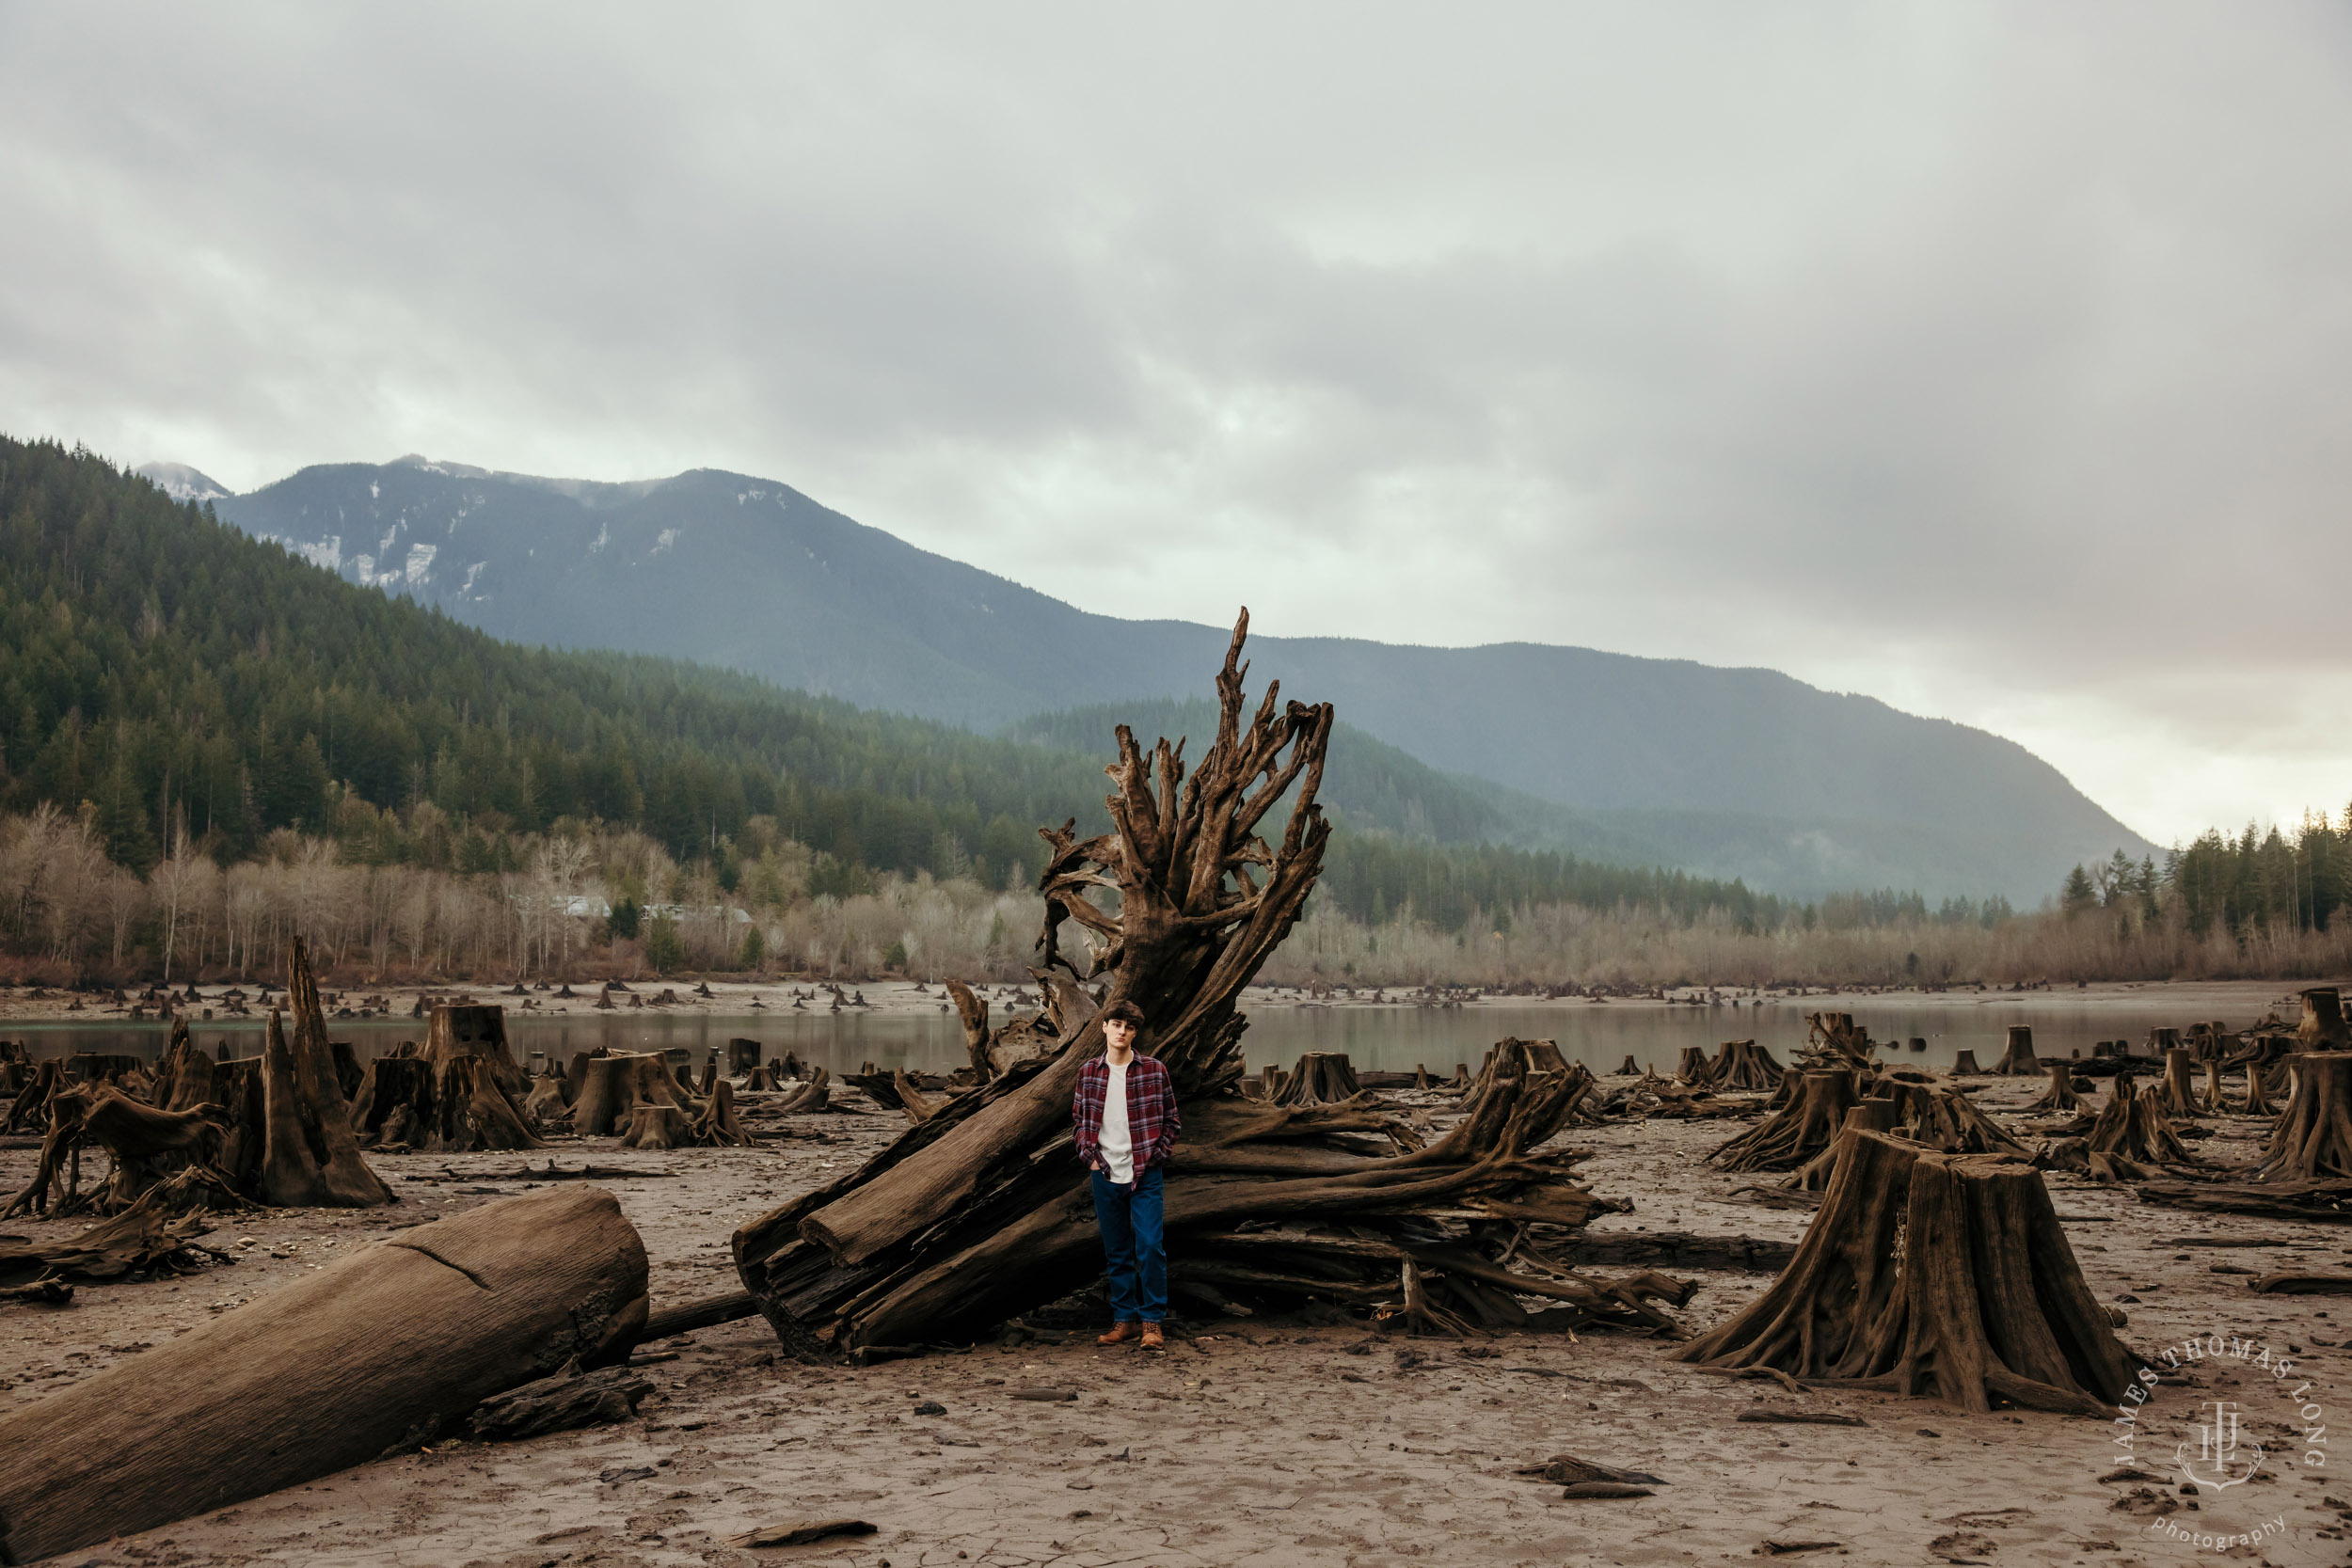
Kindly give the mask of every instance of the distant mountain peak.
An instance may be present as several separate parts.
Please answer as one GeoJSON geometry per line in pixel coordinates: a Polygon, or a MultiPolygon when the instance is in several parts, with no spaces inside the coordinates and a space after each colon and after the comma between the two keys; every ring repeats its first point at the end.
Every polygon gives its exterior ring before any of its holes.
{"type": "Polygon", "coordinates": [[[201,503],[205,501],[229,498],[234,493],[191,466],[176,463],[157,462],[141,466],[135,471],[177,501],[201,503]]]}

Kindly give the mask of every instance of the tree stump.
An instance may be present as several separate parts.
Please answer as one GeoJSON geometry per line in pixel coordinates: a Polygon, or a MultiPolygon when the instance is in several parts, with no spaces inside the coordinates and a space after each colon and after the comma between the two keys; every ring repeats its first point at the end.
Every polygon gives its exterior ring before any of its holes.
{"type": "MultiPolygon", "coordinates": [[[[1895,1133],[1900,1129],[1902,1119],[1900,1103],[1890,1098],[1871,1098],[1863,1100],[1847,1112],[1840,1130],[1851,1129],[1879,1133],[1895,1133]]],[[[1797,1171],[1782,1185],[1790,1189],[1813,1192],[1826,1192],[1843,1144],[1836,1139],[1797,1171]]]]}
{"type": "Polygon", "coordinates": [[[1754,1039],[1723,1042],[1710,1069],[1711,1086],[1720,1092],[1769,1092],[1779,1088],[1785,1070],[1769,1051],[1759,1048],[1754,1039]]]}
{"type": "Polygon", "coordinates": [[[1876,1045],[1866,1030],[1857,1026],[1849,1012],[1820,1012],[1807,1015],[1808,1032],[1808,1048],[1816,1053],[1816,1065],[1825,1068],[1835,1066],[1868,1069],[1876,1045]]]}
{"type": "Polygon", "coordinates": [[[641,1106],[669,1106],[691,1115],[697,1109],[677,1085],[661,1054],[631,1053],[586,1058],[583,1080],[573,1108],[573,1131],[587,1136],[611,1134],[625,1124],[629,1114],[641,1106]]]}
{"type": "Polygon", "coordinates": [[[1793,1075],[1796,1087],[1789,1104],[1762,1123],[1722,1145],[1707,1157],[1732,1171],[1797,1169],[1830,1145],[1843,1123],[1845,1114],[1856,1104],[1855,1073],[1845,1069],[1822,1071],[1807,1070],[1793,1075]]]}
{"type": "Polygon", "coordinates": [[[529,1081],[510,1049],[503,1024],[503,1007],[493,1005],[452,1005],[433,1008],[423,1056],[436,1067],[462,1056],[475,1056],[489,1062],[500,1089],[516,1105],[529,1094],[529,1081]]]}
{"type": "Polygon", "coordinates": [[[727,1043],[727,1075],[731,1077],[747,1077],[760,1066],[763,1049],[760,1041],[747,1038],[732,1038],[727,1043]]]}
{"type": "Polygon", "coordinates": [[[609,1193],[574,1184],[495,1202],[466,1214],[401,1231],[56,1393],[0,1414],[0,1559],[27,1562],[296,1484],[426,1440],[457,1424],[484,1399],[553,1373],[575,1358],[589,1368],[624,1357],[645,1321],[646,1253],[609,1193]]]}
{"type": "Polygon", "coordinates": [[[1676,1081],[1697,1087],[1712,1087],[1714,1068],[1703,1046],[1682,1046],[1675,1074],[1676,1081]]]}
{"type": "Polygon", "coordinates": [[[2289,1101],[2273,1129],[2250,1179],[2264,1182],[2352,1178],[2352,1053],[2329,1050],[2302,1053],[2289,1058],[2289,1101]]]}
{"type": "Polygon", "coordinates": [[[2352,1027],[2347,1026],[2338,987],[2319,987],[2301,991],[2302,1014],[2296,1036],[2300,1050],[2306,1053],[2352,1049],[2352,1027]]]}
{"type": "Polygon", "coordinates": [[[2246,1116],[2275,1116],[2278,1110],[2269,1098],[2268,1087],[2270,1080],[2268,1070],[2261,1061],[2249,1060],[2245,1066],[2247,1090],[2239,1111],[2246,1116]]]}
{"type": "Polygon", "coordinates": [[[1957,1052],[1949,1072],[1949,1076],[1977,1076],[1985,1075],[1985,1070],[1978,1064],[1972,1049],[1963,1049],[1957,1052]]]}
{"type": "Polygon", "coordinates": [[[351,1127],[349,1111],[338,1083],[316,988],[300,937],[290,942],[288,999],[294,1011],[295,1036],[290,1045],[278,1008],[270,1012],[261,1069],[263,1134],[257,1199],[275,1207],[361,1207],[395,1201],[388,1186],[365,1163],[351,1127]]]}
{"type": "Polygon", "coordinates": [[[691,1127],[692,1141],[704,1147],[754,1147],[757,1140],[744,1126],[736,1115],[732,1084],[722,1078],[691,1127]]]}
{"type": "Polygon", "coordinates": [[[2136,1359],[2115,1336],[2108,1316],[2085,1283],[2039,1172],[2007,1158],[1931,1153],[1889,1135],[1854,1129],[1840,1132],[1838,1160],[1819,1212],[1790,1264],[1764,1295],[1730,1322],[1672,1354],[1677,1361],[1729,1369],[1770,1368],[1815,1386],[1864,1388],[1944,1401],[1973,1412],[1987,1412],[1998,1401],[2027,1408],[2090,1416],[2106,1415],[2135,1381],[2136,1359]]]}
{"type": "Polygon", "coordinates": [[[820,1066],[810,1069],[810,1075],[786,1093],[786,1097],[775,1108],[778,1114],[820,1112],[829,1108],[831,1076],[828,1069],[820,1066]]]}
{"type": "Polygon", "coordinates": [[[368,1063],[352,1107],[351,1120],[355,1134],[364,1148],[398,1148],[421,1147],[434,1119],[433,1076],[429,1065],[420,1057],[378,1056],[368,1063]]]}
{"type": "Polygon", "coordinates": [[[2043,1070],[2034,1052],[2031,1027],[2025,1025],[2012,1025],[2008,1028],[2006,1051],[2002,1059],[1992,1070],[1995,1075],[2019,1076],[2041,1076],[2043,1070]]]}
{"type": "Polygon", "coordinates": [[[546,1147],[532,1131],[520,1106],[511,1099],[493,1060],[483,1053],[453,1054],[434,1064],[433,1108],[425,1147],[437,1153],[529,1149],[546,1147]]]}
{"type": "Polygon", "coordinates": [[[1870,1083],[1869,1095],[1894,1100],[1902,1110],[1904,1136],[1944,1153],[1996,1153],[2025,1158],[2028,1150],[1979,1110],[1967,1096],[1917,1069],[1899,1069],[1870,1083]]]}
{"type": "Polygon", "coordinates": [[[1274,1104],[1295,1106],[1344,1103],[1364,1091],[1346,1053],[1303,1053],[1294,1068],[1284,1075],[1273,1098],[1274,1104]]]}
{"type": "MultiPolygon", "coordinates": [[[[1629,1053],[1614,1076],[1640,1077],[1644,1074],[1632,1054],[1629,1053]]],[[[1422,1069],[1422,1078],[1426,1079],[1426,1068],[1422,1069]]],[[[1424,1082],[1418,1086],[1424,1087],[1430,1086],[1424,1082]]]]}
{"type": "Polygon", "coordinates": [[[2173,1046],[2166,1050],[2164,1057],[2164,1075],[2157,1092],[2159,1103],[2167,1117],[2188,1118],[2196,1116],[2200,1111],[2192,1075],[2193,1053],[2185,1047],[2173,1046]]]}
{"type": "Polygon", "coordinates": [[[2035,1101],[2033,1108],[2045,1111],[2076,1111],[2082,1108],[2084,1101],[2074,1087],[2071,1064],[2053,1060],[2045,1065],[2050,1084],[2043,1094],[2035,1101]]]}
{"type": "Polygon", "coordinates": [[[2120,1077],[2087,1136],[2090,1175],[2102,1181],[2140,1180],[2163,1174],[2149,1167],[2166,1164],[2201,1164],[2186,1148],[2164,1112],[2156,1089],[2134,1090],[2129,1077],[2120,1077]]]}

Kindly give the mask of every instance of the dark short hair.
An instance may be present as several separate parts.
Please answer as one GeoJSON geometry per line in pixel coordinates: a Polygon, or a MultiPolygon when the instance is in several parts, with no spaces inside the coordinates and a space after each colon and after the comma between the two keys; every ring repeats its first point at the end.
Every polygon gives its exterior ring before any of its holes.
{"type": "Polygon", "coordinates": [[[1113,1021],[1123,1022],[1139,1030],[1144,1026],[1145,1017],[1139,1006],[1131,1000],[1122,999],[1108,1006],[1101,1013],[1101,1021],[1106,1023],[1113,1021]]]}

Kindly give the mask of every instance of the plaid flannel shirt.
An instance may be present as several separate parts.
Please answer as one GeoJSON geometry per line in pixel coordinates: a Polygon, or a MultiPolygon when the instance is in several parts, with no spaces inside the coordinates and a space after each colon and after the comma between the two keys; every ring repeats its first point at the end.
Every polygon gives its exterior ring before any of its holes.
{"type": "MultiPolygon", "coordinates": [[[[1170,1077],[1165,1066],[1154,1057],[1137,1053],[1127,1069],[1125,1085],[1134,1169],[1137,1172],[1164,1164],[1177,1144],[1182,1126],[1170,1077]]],[[[1109,1064],[1100,1055],[1082,1065],[1073,1104],[1076,1148],[1082,1163],[1090,1168],[1099,1157],[1099,1139],[1110,1076],[1109,1064]]]]}

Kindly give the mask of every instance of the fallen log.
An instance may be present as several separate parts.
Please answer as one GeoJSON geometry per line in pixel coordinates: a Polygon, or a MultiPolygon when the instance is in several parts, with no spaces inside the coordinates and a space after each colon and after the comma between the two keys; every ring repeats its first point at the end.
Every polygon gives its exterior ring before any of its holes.
{"type": "Polygon", "coordinates": [[[47,1397],[0,1414],[0,1554],[26,1562],[278,1490],[434,1438],[492,1396],[550,1374],[574,1359],[591,1369],[625,1354],[645,1320],[646,1256],[611,1195],[582,1187],[529,1194],[394,1235],[47,1397]]]}

